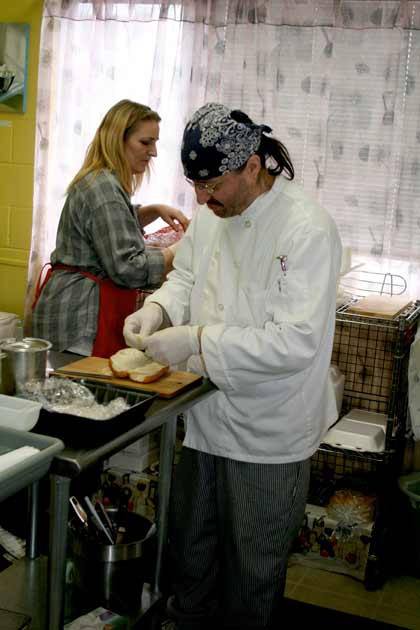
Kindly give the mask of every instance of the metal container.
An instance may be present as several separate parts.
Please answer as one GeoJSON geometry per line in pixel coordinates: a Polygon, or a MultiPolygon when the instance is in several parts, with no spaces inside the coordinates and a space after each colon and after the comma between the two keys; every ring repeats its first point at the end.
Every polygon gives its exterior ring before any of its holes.
{"type": "Polygon", "coordinates": [[[47,357],[48,351],[52,345],[49,341],[41,339],[27,337],[24,339],[2,344],[1,349],[2,353],[6,354],[5,369],[8,378],[12,378],[12,391],[8,393],[21,393],[24,387],[25,383],[31,380],[43,380],[46,376],[47,357]]]}
{"type": "Polygon", "coordinates": [[[8,363],[8,359],[7,354],[0,350],[0,394],[6,395],[10,395],[14,393],[14,379],[10,367],[8,363]]]}
{"type": "Polygon", "coordinates": [[[74,573],[73,577],[74,583],[83,592],[89,592],[89,601],[91,605],[98,604],[112,609],[121,614],[138,612],[141,607],[141,598],[144,582],[150,579],[154,564],[153,550],[154,536],[148,537],[152,523],[149,519],[135,513],[123,513],[115,516],[118,526],[123,526],[126,532],[126,542],[119,544],[102,544],[88,536],[77,528],[69,528],[69,549],[73,564],[74,573]]]}

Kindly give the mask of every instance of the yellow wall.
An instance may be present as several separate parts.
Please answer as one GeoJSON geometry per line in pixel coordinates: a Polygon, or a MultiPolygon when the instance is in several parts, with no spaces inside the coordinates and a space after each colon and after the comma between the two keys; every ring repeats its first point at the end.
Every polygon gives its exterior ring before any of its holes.
{"type": "Polygon", "coordinates": [[[29,60],[27,108],[25,113],[7,112],[0,112],[0,311],[14,312],[22,315],[23,311],[27,277],[27,264],[30,246],[33,199],[33,176],[36,98],[40,29],[43,1],[39,0],[0,0],[0,22],[24,22],[30,24],[29,47],[29,60]]]}

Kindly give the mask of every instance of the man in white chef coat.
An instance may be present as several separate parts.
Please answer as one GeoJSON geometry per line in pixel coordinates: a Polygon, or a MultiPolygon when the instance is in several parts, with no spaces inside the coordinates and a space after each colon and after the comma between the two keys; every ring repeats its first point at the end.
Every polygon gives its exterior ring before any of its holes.
{"type": "Polygon", "coordinates": [[[203,207],[197,211],[178,249],[173,269],[164,285],[149,297],[144,307],[126,319],[124,331],[127,344],[144,349],[154,359],[171,365],[186,361],[189,369],[209,377],[219,390],[188,412],[186,436],[175,477],[171,515],[170,543],[173,573],[173,595],[167,604],[179,630],[213,628],[273,628],[280,616],[288,553],[303,518],[310,475],[310,459],[337,413],[329,391],[328,377],[335,323],[336,287],[341,261],[341,242],[333,219],[293,181],[294,169],[287,151],[266,126],[255,124],[245,113],[211,102],[198,110],[185,128],[181,156],[185,174],[203,207]]]}

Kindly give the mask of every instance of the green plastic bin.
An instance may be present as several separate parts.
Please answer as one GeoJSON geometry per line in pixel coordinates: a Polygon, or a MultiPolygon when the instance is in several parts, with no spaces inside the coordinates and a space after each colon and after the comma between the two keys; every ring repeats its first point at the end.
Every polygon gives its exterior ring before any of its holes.
{"type": "Polygon", "coordinates": [[[420,472],[416,472],[408,475],[403,476],[399,478],[399,486],[403,492],[408,498],[412,507],[415,511],[420,513],[420,472]]]}
{"type": "Polygon", "coordinates": [[[408,528],[409,547],[411,547],[410,551],[413,551],[412,560],[414,572],[416,576],[420,576],[420,471],[399,477],[399,487],[406,496],[412,509],[410,511],[409,518],[411,527],[408,528]]]}

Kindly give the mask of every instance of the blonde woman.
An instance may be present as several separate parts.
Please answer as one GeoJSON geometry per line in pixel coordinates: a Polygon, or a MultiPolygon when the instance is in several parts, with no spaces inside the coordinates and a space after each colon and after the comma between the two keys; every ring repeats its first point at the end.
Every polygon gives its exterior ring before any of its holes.
{"type": "Polygon", "coordinates": [[[132,206],[130,198],[139,186],[152,158],[156,156],[160,116],[149,107],[123,99],[113,106],[104,117],[87,151],[83,165],[69,185],[57,232],[56,247],[51,256],[51,267],[37,295],[33,315],[33,335],[51,341],[54,350],[73,352],[78,354],[106,357],[125,345],[122,333],[124,318],[136,308],[137,289],[158,287],[172,266],[175,246],[162,249],[147,247],[143,237],[143,228],[159,216],[177,230],[186,229],[189,221],[180,210],[164,205],[132,206]]]}

